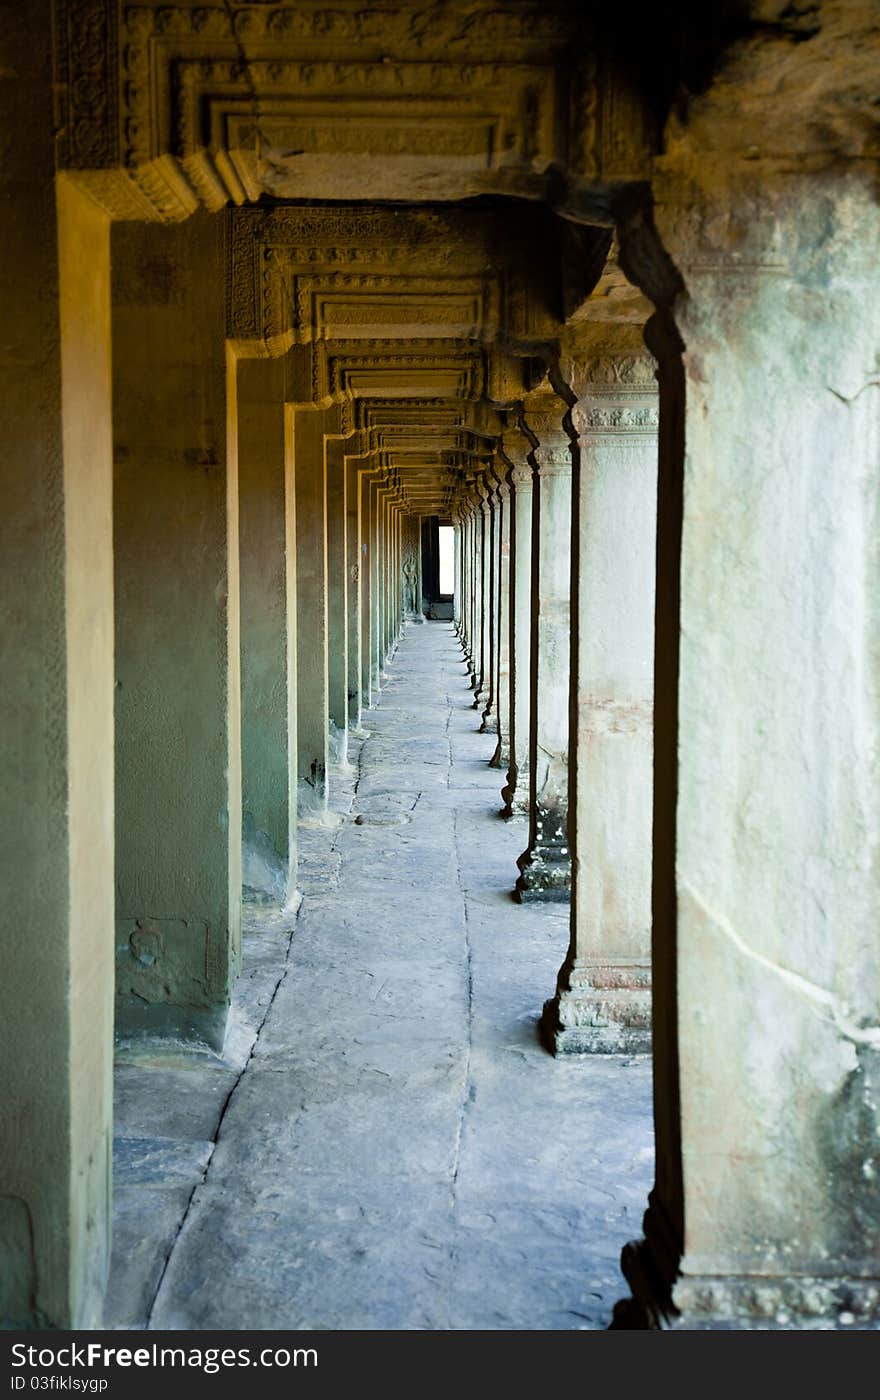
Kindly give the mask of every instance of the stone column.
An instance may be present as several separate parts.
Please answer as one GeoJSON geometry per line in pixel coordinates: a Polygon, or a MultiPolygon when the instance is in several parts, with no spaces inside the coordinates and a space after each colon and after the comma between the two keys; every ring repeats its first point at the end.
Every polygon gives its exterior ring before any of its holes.
{"type": "Polygon", "coordinates": [[[571,864],[567,829],[568,817],[569,662],[570,642],[570,559],[572,468],[571,443],[563,423],[569,407],[547,387],[529,395],[524,404],[524,421],[535,442],[532,458],[534,468],[532,546],[531,702],[530,753],[530,841],[517,863],[520,871],[515,890],[519,900],[567,901],[569,894],[571,864]]]}
{"type": "Polygon", "coordinates": [[[499,457],[500,479],[497,492],[498,504],[498,553],[497,586],[498,592],[497,690],[496,718],[498,741],[489,765],[506,770],[511,760],[510,731],[511,703],[511,631],[512,582],[510,565],[511,547],[511,520],[512,492],[509,465],[499,457]]]}
{"type": "Polygon", "coordinates": [[[291,424],[296,513],[297,609],[297,696],[298,808],[300,820],[324,822],[327,818],[329,747],[329,688],[325,457],[324,435],[339,432],[338,411],[297,404],[291,414],[291,424]]]}
{"type": "Polygon", "coordinates": [[[488,643],[488,694],[481,718],[480,732],[497,732],[498,694],[498,673],[500,642],[499,634],[500,612],[499,588],[500,570],[500,528],[501,502],[498,492],[504,473],[494,458],[486,473],[486,479],[489,492],[487,503],[488,512],[487,519],[491,549],[489,562],[487,639],[488,643]]]}
{"type": "Polygon", "coordinates": [[[241,359],[237,365],[236,390],[240,539],[243,836],[242,845],[242,879],[245,898],[287,904],[294,894],[296,878],[296,676],[295,513],[285,434],[285,360],[241,359]]]}
{"type": "MultiPolygon", "coordinates": [[[[469,662],[473,689],[478,693],[480,688],[482,672],[483,601],[482,578],[483,580],[484,520],[482,509],[482,496],[476,481],[472,489],[474,502],[472,520],[471,617],[471,650],[469,662]]],[[[476,698],[472,704],[476,708],[478,702],[476,698]]]]}
{"type": "Polygon", "coordinates": [[[854,160],[846,172],[785,176],[758,168],[748,183],[720,190],[716,166],[703,205],[660,207],[659,229],[688,289],[673,305],[684,342],[685,398],[664,398],[664,379],[675,388],[672,353],[661,346],[661,460],[657,596],[654,931],[655,993],[660,972],[671,993],[654,1051],[662,1075],[656,1102],[658,1176],[646,1222],[647,1246],[625,1258],[630,1280],[669,1315],[668,1287],[688,1326],[719,1319],[735,1326],[875,1325],[880,1318],[880,954],[877,861],[880,803],[877,464],[880,221],[873,169],[862,176],[854,160]]]}
{"type": "Polygon", "coordinates": [[[228,395],[234,397],[234,370],[227,375],[224,310],[216,291],[227,276],[222,222],[206,214],[174,227],[115,224],[113,232],[115,642],[116,646],[117,1032],[125,1037],[160,1036],[222,1047],[233,979],[239,963],[242,885],[238,487],[234,440],[227,443],[228,395]]]}
{"type": "Polygon", "coordinates": [[[459,518],[454,522],[454,585],[453,618],[454,631],[459,637],[461,630],[462,602],[461,572],[462,554],[462,525],[459,518]]]}
{"type": "Polygon", "coordinates": [[[398,603],[399,597],[397,561],[397,542],[398,505],[396,495],[393,491],[388,500],[387,509],[387,521],[388,543],[386,567],[386,595],[387,599],[386,620],[386,659],[388,663],[392,660],[398,637],[398,603]]]}
{"type": "Polygon", "coordinates": [[[469,677],[471,672],[473,604],[472,599],[473,561],[473,508],[471,500],[464,496],[460,507],[462,526],[462,556],[461,560],[462,582],[462,602],[461,635],[463,653],[469,677]]]}
{"type": "Polygon", "coordinates": [[[478,591],[477,584],[479,565],[479,549],[482,526],[482,516],[480,512],[473,481],[470,485],[471,494],[468,519],[469,536],[468,583],[469,600],[468,617],[468,666],[471,687],[473,687],[476,679],[478,627],[478,591]]]}
{"type": "Polygon", "coordinates": [[[74,1329],[98,1328],[109,1259],[112,1098],[114,862],[113,804],[113,612],[110,315],[110,233],[108,219],[62,175],[53,189],[55,142],[51,7],[44,0],[0,10],[0,111],[6,136],[0,181],[4,197],[4,257],[0,270],[3,331],[2,460],[2,645],[5,661],[0,700],[3,740],[0,750],[0,866],[3,880],[0,1021],[3,1091],[0,1097],[0,1327],[74,1329]]]}
{"type": "Polygon", "coordinates": [[[389,636],[389,592],[390,508],[389,504],[391,488],[387,471],[378,494],[378,514],[377,519],[378,541],[377,557],[379,613],[377,638],[379,675],[380,683],[387,680],[386,666],[390,647],[389,636]]]}
{"type": "Polygon", "coordinates": [[[530,444],[520,429],[512,426],[505,429],[503,436],[503,453],[510,466],[511,506],[510,520],[509,711],[509,755],[506,785],[502,791],[503,805],[502,813],[506,818],[528,815],[530,799],[530,770],[531,662],[533,473],[529,455],[530,444]]]}
{"type": "Polygon", "coordinates": [[[327,618],[329,758],[331,762],[343,765],[347,764],[348,728],[348,557],[347,537],[346,452],[353,443],[353,434],[325,438],[325,499],[327,542],[327,618]]]}
{"type": "Polygon", "coordinates": [[[363,471],[359,478],[360,521],[359,584],[361,644],[361,703],[363,708],[370,708],[378,689],[378,679],[374,671],[375,645],[374,565],[375,557],[375,530],[374,519],[376,486],[380,476],[379,471],[363,471]]]}
{"type": "Polygon", "coordinates": [[[370,602],[369,616],[370,628],[370,681],[371,703],[375,703],[381,689],[381,624],[382,620],[381,567],[381,512],[385,474],[383,469],[370,482],[369,505],[369,532],[370,602]]]}
{"type": "Polygon", "coordinates": [[[478,645],[479,669],[477,674],[473,707],[482,713],[489,704],[491,695],[492,621],[493,592],[492,587],[493,538],[492,533],[492,488],[495,480],[484,470],[477,486],[479,504],[481,545],[478,576],[476,582],[478,597],[479,625],[479,641],[478,645]]]}
{"type": "Polygon", "coordinates": [[[639,327],[602,328],[594,334],[595,352],[565,370],[577,400],[571,416],[576,433],[572,542],[571,746],[569,784],[572,872],[570,948],[559,975],[556,997],[545,1006],[543,1028],[546,1040],[555,1053],[651,1051],[650,986],[654,595],[657,477],[657,396],[653,362],[645,353],[639,327]]]}
{"type": "Polygon", "coordinates": [[[360,614],[362,558],[359,519],[361,504],[359,480],[363,469],[364,457],[351,453],[344,457],[346,480],[347,639],[347,728],[350,736],[362,738],[361,719],[361,678],[362,670],[360,614]]]}

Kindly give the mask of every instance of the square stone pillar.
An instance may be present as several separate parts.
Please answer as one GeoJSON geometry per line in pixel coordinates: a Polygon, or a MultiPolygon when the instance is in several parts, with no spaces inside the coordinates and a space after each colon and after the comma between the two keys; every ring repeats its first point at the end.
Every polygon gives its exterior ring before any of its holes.
{"type": "Polygon", "coordinates": [[[157,1036],[221,1046],[240,949],[242,879],[238,491],[234,442],[227,443],[227,386],[234,397],[234,360],[226,354],[224,304],[217,291],[226,278],[223,222],[205,213],[175,227],[118,224],[113,227],[114,447],[114,534],[116,618],[117,1030],[123,1037],[157,1036]]]}
{"type": "Polygon", "coordinates": [[[500,572],[501,502],[499,488],[503,480],[504,472],[497,460],[493,460],[486,472],[486,478],[489,494],[486,504],[490,549],[488,577],[488,619],[487,628],[488,650],[488,694],[481,718],[480,732],[497,732],[498,722],[498,698],[501,606],[499,594],[500,572]]]}
{"type": "Polygon", "coordinates": [[[571,518],[572,468],[571,441],[564,425],[569,406],[547,387],[529,395],[524,404],[524,422],[535,443],[532,454],[533,475],[530,749],[529,845],[517,861],[520,873],[514,892],[520,901],[566,902],[569,897],[571,867],[568,832],[568,784],[571,518]]]}
{"type": "Polygon", "coordinates": [[[691,1327],[719,1321],[736,1327],[874,1325],[880,1320],[880,885],[880,682],[877,592],[880,564],[877,506],[880,217],[873,170],[862,178],[854,161],[847,171],[785,176],[757,168],[751,182],[720,191],[717,178],[685,208],[660,203],[658,228],[688,292],[671,303],[685,345],[679,395],[667,308],[649,342],[661,361],[661,440],[657,596],[654,933],[655,1001],[661,966],[668,1000],[654,1052],[661,1074],[656,1103],[658,1175],[646,1221],[646,1244],[625,1257],[634,1291],[668,1316],[673,1304],[691,1327]]]}
{"type": "Polygon", "coordinates": [[[354,434],[330,435],[325,438],[325,500],[327,539],[328,693],[329,753],[331,762],[347,764],[349,712],[348,674],[349,658],[348,632],[349,622],[348,594],[349,586],[347,479],[346,453],[354,443],[354,434]]]}
{"type": "Polygon", "coordinates": [[[325,437],[338,434],[340,426],[339,407],[323,408],[299,403],[290,406],[296,518],[297,606],[297,699],[298,809],[300,820],[323,822],[327,820],[329,745],[329,694],[327,520],[325,437]]]}
{"type": "Polygon", "coordinates": [[[378,603],[376,641],[377,652],[376,657],[378,688],[388,679],[385,669],[389,651],[388,630],[389,599],[388,595],[389,507],[390,486],[386,471],[376,493],[376,595],[378,603]]]}
{"type": "Polygon", "coordinates": [[[368,459],[361,453],[345,456],[346,485],[347,580],[347,653],[348,735],[358,738],[365,737],[361,722],[362,706],[370,702],[363,696],[363,650],[362,601],[364,593],[364,561],[366,557],[361,521],[363,507],[362,482],[368,459]]]}
{"type": "Polygon", "coordinates": [[[531,663],[533,470],[529,457],[530,444],[520,429],[508,426],[503,435],[503,454],[509,465],[510,496],[509,637],[509,753],[506,784],[502,792],[503,805],[502,814],[507,818],[528,815],[530,799],[530,767],[531,663]]]}
{"type": "Polygon", "coordinates": [[[461,504],[462,520],[462,606],[461,635],[463,650],[468,676],[472,677],[473,631],[474,516],[473,502],[466,496],[461,504]]]}
{"type": "Polygon", "coordinates": [[[296,534],[293,468],[287,449],[286,422],[287,362],[283,359],[239,359],[237,365],[236,406],[240,549],[243,821],[242,864],[244,897],[287,905],[296,895],[297,774],[296,701],[296,534]]]}
{"type": "Polygon", "coordinates": [[[454,588],[453,611],[453,623],[456,634],[460,636],[462,615],[462,586],[461,582],[462,564],[462,524],[460,520],[456,520],[454,524],[454,588]]]}
{"type": "Polygon", "coordinates": [[[498,741],[489,766],[507,770],[510,760],[510,741],[511,683],[510,679],[512,586],[510,566],[511,544],[511,508],[512,502],[509,464],[499,459],[500,480],[497,491],[498,528],[497,539],[498,554],[497,577],[498,609],[497,635],[497,690],[496,721],[498,741]]]}
{"type": "Polygon", "coordinates": [[[369,644],[369,680],[371,703],[375,703],[381,689],[382,673],[381,639],[383,605],[381,559],[381,516],[384,505],[384,493],[385,469],[370,477],[369,486],[369,538],[368,561],[370,575],[369,644]]]}
{"type": "Polygon", "coordinates": [[[574,364],[563,362],[563,373],[578,398],[571,415],[576,434],[572,543],[572,728],[569,776],[569,827],[572,855],[571,940],[554,999],[544,1007],[544,1038],[555,1053],[651,1051],[650,994],[654,595],[657,477],[657,395],[653,361],[645,353],[639,328],[620,328],[615,335],[607,325],[595,331],[596,353],[574,364]]]}
{"type": "Polygon", "coordinates": [[[0,307],[3,325],[2,468],[2,644],[5,661],[1,700],[3,744],[0,748],[0,864],[5,895],[2,908],[3,977],[0,981],[0,1053],[4,1069],[0,1102],[0,1327],[82,1329],[99,1326],[110,1248],[114,908],[112,475],[109,224],[105,216],[62,175],[55,186],[51,7],[36,0],[31,5],[6,5],[0,13],[0,105],[6,137],[0,180],[4,198],[4,256],[0,269],[0,307]]]}
{"type": "Polygon", "coordinates": [[[482,714],[490,703],[491,692],[493,588],[492,584],[493,540],[491,494],[494,481],[484,470],[477,484],[477,492],[479,499],[478,512],[479,556],[476,583],[478,611],[478,669],[475,676],[475,695],[472,706],[482,714]]]}
{"type": "Polygon", "coordinates": [[[483,650],[483,607],[484,603],[483,580],[483,556],[487,543],[484,537],[484,517],[482,509],[483,495],[476,481],[473,487],[474,504],[472,518],[471,615],[471,643],[470,666],[473,687],[476,697],[472,703],[477,709],[479,692],[482,680],[483,650]]]}

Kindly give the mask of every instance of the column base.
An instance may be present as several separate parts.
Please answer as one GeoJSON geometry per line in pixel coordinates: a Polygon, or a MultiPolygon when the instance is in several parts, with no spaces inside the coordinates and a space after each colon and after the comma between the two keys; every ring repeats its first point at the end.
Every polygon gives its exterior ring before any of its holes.
{"type": "Polygon", "coordinates": [[[650,992],[636,987],[594,987],[560,992],[545,1003],[541,1020],[541,1035],[546,1046],[554,1055],[577,1054],[650,1054],[652,1049],[650,992]]]}
{"type": "Polygon", "coordinates": [[[610,1330],[657,1330],[674,1325],[679,1313],[672,1299],[672,1288],[678,1273],[680,1258],[679,1236],[655,1190],[650,1193],[648,1207],[643,1220],[644,1238],[626,1243],[621,1254],[621,1270],[633,1296],[619,1301],[615,1306],[610,1330]]]}
{"type": "Polygon", "coordinates": [[[481,711],[488,707],[489,699],[489,695],[486,689],[481,685],[476,688],[473,703],[473,708],[481,711]]]}
{"type": "Polygon", "coordinates": [[[209,1007],[180,1006],[169,1003],[148,1003],[135,996],[117,997],[116,1010],[117,1034],[117,1057],[123,1059],[156,1053],[157,1045],[196,1051],[208,1051],[214,1055],[223,1053],[230,1007],[225,1001],[209,1007]]]}
{"type": "Polygon", "coordinates": [[[678,1314],[671,1325],[680,1330],[844,1330],[875,1329],[880,1319],[880,1278],[754,1275],[717,1276],[701,1274],[688,1275],[686,1258],[683,1263],[684,1273],[673,1286],[672,1299],[678,1314]]]}
{"type": "Polygon", "coordinates": [[[566,903],[570,901],[571,865],[567,851],[563,854],[560,847],[545,845],[528,849],[517,861],[520,872],[514,891],[515,898],[520,902],[549,902],[566,903]]]}
{"type": "Polygon", "coordinates": [[[499,735],[499,739],[492,757],[489,761],[489,766],[493,768],[504,769],[509,765],[510,757],[509,752],[503,740],[499,735]]]}
{"type": "Polygon", "coordinates": [[[497,716],[488,707],[483,711],[481,724],[478,732],[485,733],[498,733],[498,723],[497,716]]]}
{"type": "Polygon", "coordinates": [[[527,817],[530,811],[529,780],[527,772],[513,773],[508,769],[507,782],[501,793],[503,805],[501,812],[502,817],[507,820],[527,817]]]}

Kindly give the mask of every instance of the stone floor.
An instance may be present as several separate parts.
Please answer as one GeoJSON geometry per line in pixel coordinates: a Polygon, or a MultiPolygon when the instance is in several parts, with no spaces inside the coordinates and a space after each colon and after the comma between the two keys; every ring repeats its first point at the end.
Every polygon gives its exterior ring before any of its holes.
{"type": "Polygon", "coordinates": [[[122,1054],[117,1072],[115,1245],[106,1324],[117,1328],[406,1329],[578,1329],[607,1327],[614,1301],[626,1292],[618,1271],[619,1249],[638,1232],[652,1173],[650,1065],[646,1058],[553,1059],[539,1045],[535,1024],[567,944],[567,908],[519,906],[509,897],[527,830],[498,818],[500,774],[487,765],[494,741],[479,733],[458,645],[448,623],[430,623],[406,632],[350,773],[336,773],[333,805],[339,824],[303,830],[300,866],[303,903],[295,921],[272,912],[250,913],[244,967],[224,1056],[122,1054]]]}

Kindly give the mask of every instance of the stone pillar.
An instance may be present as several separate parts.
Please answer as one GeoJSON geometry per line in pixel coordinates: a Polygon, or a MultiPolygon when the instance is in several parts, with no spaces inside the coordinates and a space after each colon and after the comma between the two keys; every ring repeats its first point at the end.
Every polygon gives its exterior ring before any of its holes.
{"type": "Polygon", "coordinates": [[[377,590],[379,606],[377,638],[377,659],[380,685],[387,680],[386,666],[389,648],[388,616],[389,606],[388,587],[389,565],[389,501],[390,489],[387,471],[378,492],[377,535],[377,590]]]}
{"type": "Polygon", "coordinates": [[[242,735],[242,879],[245,898],[287,904],[294,894],[296,878],[296,547],[294,501],[286,449],[285,360],[241,359],[237,364],[236,403],[240,552],[242,735]]]}
{"type": "Polygon", "coordinates": [[[545,1007],[542,1030],[555,1053],[651,1051],[650,990],[654,593],[657,478],[657,397],[653,363],[645,353],[639,327],[621,327],[615,336],[605,325],[595,334],[596,352],[568,369],[566,376],[578,399],[571,415],[576,434],[572,535],[572,726],[569,783],[572,872],[570,948],[559,975],[557,994],[545,1007]]]}
{"type": "Polygon", "coordinates": [[[375,703],[381,689],[381,624],[382,620],[381,567],[381,511],[385,471],[380,471],[370,480],[369,501],[369,543],[370,599],[369,617],[370,627],[370,681],[371,703],[375,703]]]}
{"type": "Polygon", "coordinates": [[[474,544],[473,521],[473,502],[466,496],[461,503],[462,537],[462,604],[461,635],[464,657],[469,677],[471,672],[473,613],[473,552],[474,544]]]}
{"type": "Polygon", "coordinates": [[[387,503],[387,527],[386,576],[386,629],[385,636],[386,662],[391,662],[397,640],[397,618],[398,590],[396,586],[397,576],[397,527],[398,507],[394,491],[391,491],[387,503]]]}
{"type": "Polygon", "coordinates": [[[345,452],[353,443],[353,434],[326,437],[325,442],[325,499],[327,542],[327,618],[329,756],[332,763],[347,764],[348,726],[348,574],[346,471],[345,452]]]}
{"type": "Polygon", "coordinates": [[[480,521],[479,527],[481,544],[478,575],[476,580],[479,618],[479,640],[478,644],[479,666],[476,679],[473,707],[482,713],[490,703],[491,693],[492,623],[493,592],[492,587],[493,538],[492,525],[492,488],[495,482],[489,473],[483,472],[477,486],[480,521]]]}
{"type": "Polygon", "coordinates": [[[533,488],[530,772],[530,841],[517,863],[520,871],[515,890],[519,900],[567,901],[569,894],[571,864],[567,829],[568,815],[569,659],[570,645],[570,566],[572,459],[570,439],[563,425],[569,407],[547,387],[528,396],[524,408],[525,425],[536,442],[532,455],[534,469],[533,488]]]}
{"type": "MultiPolygon", "coordinates": [[[[472,688],[478,693],[480,688],[482,671],[483,601],[482,578],[483,580],[484,520],[482,510],[482,496],[476,481],[472,489],[474,502],[472,517],[471,621],[471,650],[469,664],[472,680],[472,688]]],[[[478,702],[476,698],[472,704],[476,707],[478,702]]]]}
{"type": "MultiPolygon", "coordinates": [[[[233,979],[239,963],[242,884],[238,494],[234,440],[227,444],[227,372],[224,309],[216,290],[226,279],[223,222],[205,214],[174,227],[117,224],[113,231],[114,443],[114,519],[116,678],[117,1031],[124,1037],[159,1036],[222,1047],[233,979]]],[[[234,399],[234,361],[229,361],[229,396],[234,399]]]]}
{"type": "Polygon", "coordinates": [[[290,413],[295,491],[297,586],[297,690],[298,811],[300,820],[324,822],[327,818],[329,747],[329,690],[325,436],[339,431],[339,410],[295,404],[290,413]]]}
{"type": "Polygon", "coordinates": [[[497,621],[497,645],[496,718],[498,741],[489,765],[506,770],[511,760],[510,734],[511,700],[511,625],[512,583],[510,563],[511,549],[511,518],[512,492],[509,465],[499,457],[500,479],[497,492],[498,506],[498,556],[497,579],[498,604],[497,621]]]}
{"type": "Polygon", "coordinates": [[[3,325],[2,468],[2,709],[0,859],[5,894],[2,913],[3,978],[0,982],[0,1051],[4,1068],[0,1104],[0,1327],[82,1329],[98,1327],[109,1258],[113,1003],[113,627],[109,225],[106,217],[62,176],[53,190],[54,146],[51,6],[39,1],[0,10],[0,46],[4,56],[0,102],[6,139],[0,174],[5,210],[0,292],[3,325]]]}
{"type": "Polygon", "coordinates": [[[461,630],[462,604],[461,569],[462,561],[462,525],[459,518],[454,523],[454,588],[453,611],[453,624],[456,635],[460,636],[461,630]]]}
{"type": "Polygon", "coordinates": [[[488,672],[487,697],[481,718],[480,732],[497,732],[498,698],[498,674],[500,643],[499,629],[500,619],[499,583],[500,577],[500,530],[501,502],[498,492],[504,473],[494,458],[485,475],[489,492],[487,500],[487,522],[491,548],[489,557],[487,638],[488,642],[488,672]]]}
{"type": "Polygon", "coordinates": [[[474,686],[477,661],[478,592],[477,583],[479,560],[479,546],[482,527],[482,518],[472,483],[469,484],[472,493],[468,509],[468,525],[469,543],[467,572],[468,576],[468,668],[470,676],[470,685],[474,686]]]}
{"type": "Polygon", "coordinates": [[[509,755],[506,785],[502,791],[503,805],[502,813],[506,818],[528,815],[530,800],[530,768],[531,664],[533,473],[529,455],[529,443],[519,428],[509,427],[503,433],[503,450],[506,461],[510,464],[511,508],[510,520],[509,713],[509,755]]]}
{"type": "Polygon", "coordinates": [[[361,673],[362,669],[360,612],[361,580],[361,547],[359,517],[361,503],[359,482],[364,458],[351,454],[344,457],[346,485],[346,548],[347,582],[346,586],[347,632],[346,682],[347,688],[347,731],[352,737],[362,737],[361,720],[361,673]]]}
{"type": "Polygon", "coordinates": [[[369,708],[378,690],[378,679],[374,676],[375,638],[374,576],[375,542],[374,512],[375,508],[375,488],[380,474],[376,471],[363,471],[359,478],[359,528],[360,534],[359,579],[361,653],[361,708],[369,708]]]}
{"type": "MultiPolygon", "coordinates": [[[[880,1316],[877,1260],[880,1253],[880,883],[876,877],[880,804],[877,463],[880,219],[872,170],[861,177],[855,160],[846,172],[786,176],[757,169],[750,183],[719,192],[716,168],[704,206],[659,209],[659,230],[688,290],[674,305],[683,340],[686,400],[661,398],[661,479],[658,541],[655,768],[654,978],[674,990],[654,1052],[662,1074],[656,1105],[658,1171],[642,1249],[625,1257],[632,1286],[669,1314],[668,1286],[689,1327],[720,1319],[739,1327],[876,1324],[880,1316]]],[[[672,354],[658,347],[662,374],[674,386],[672,354]]]]}

